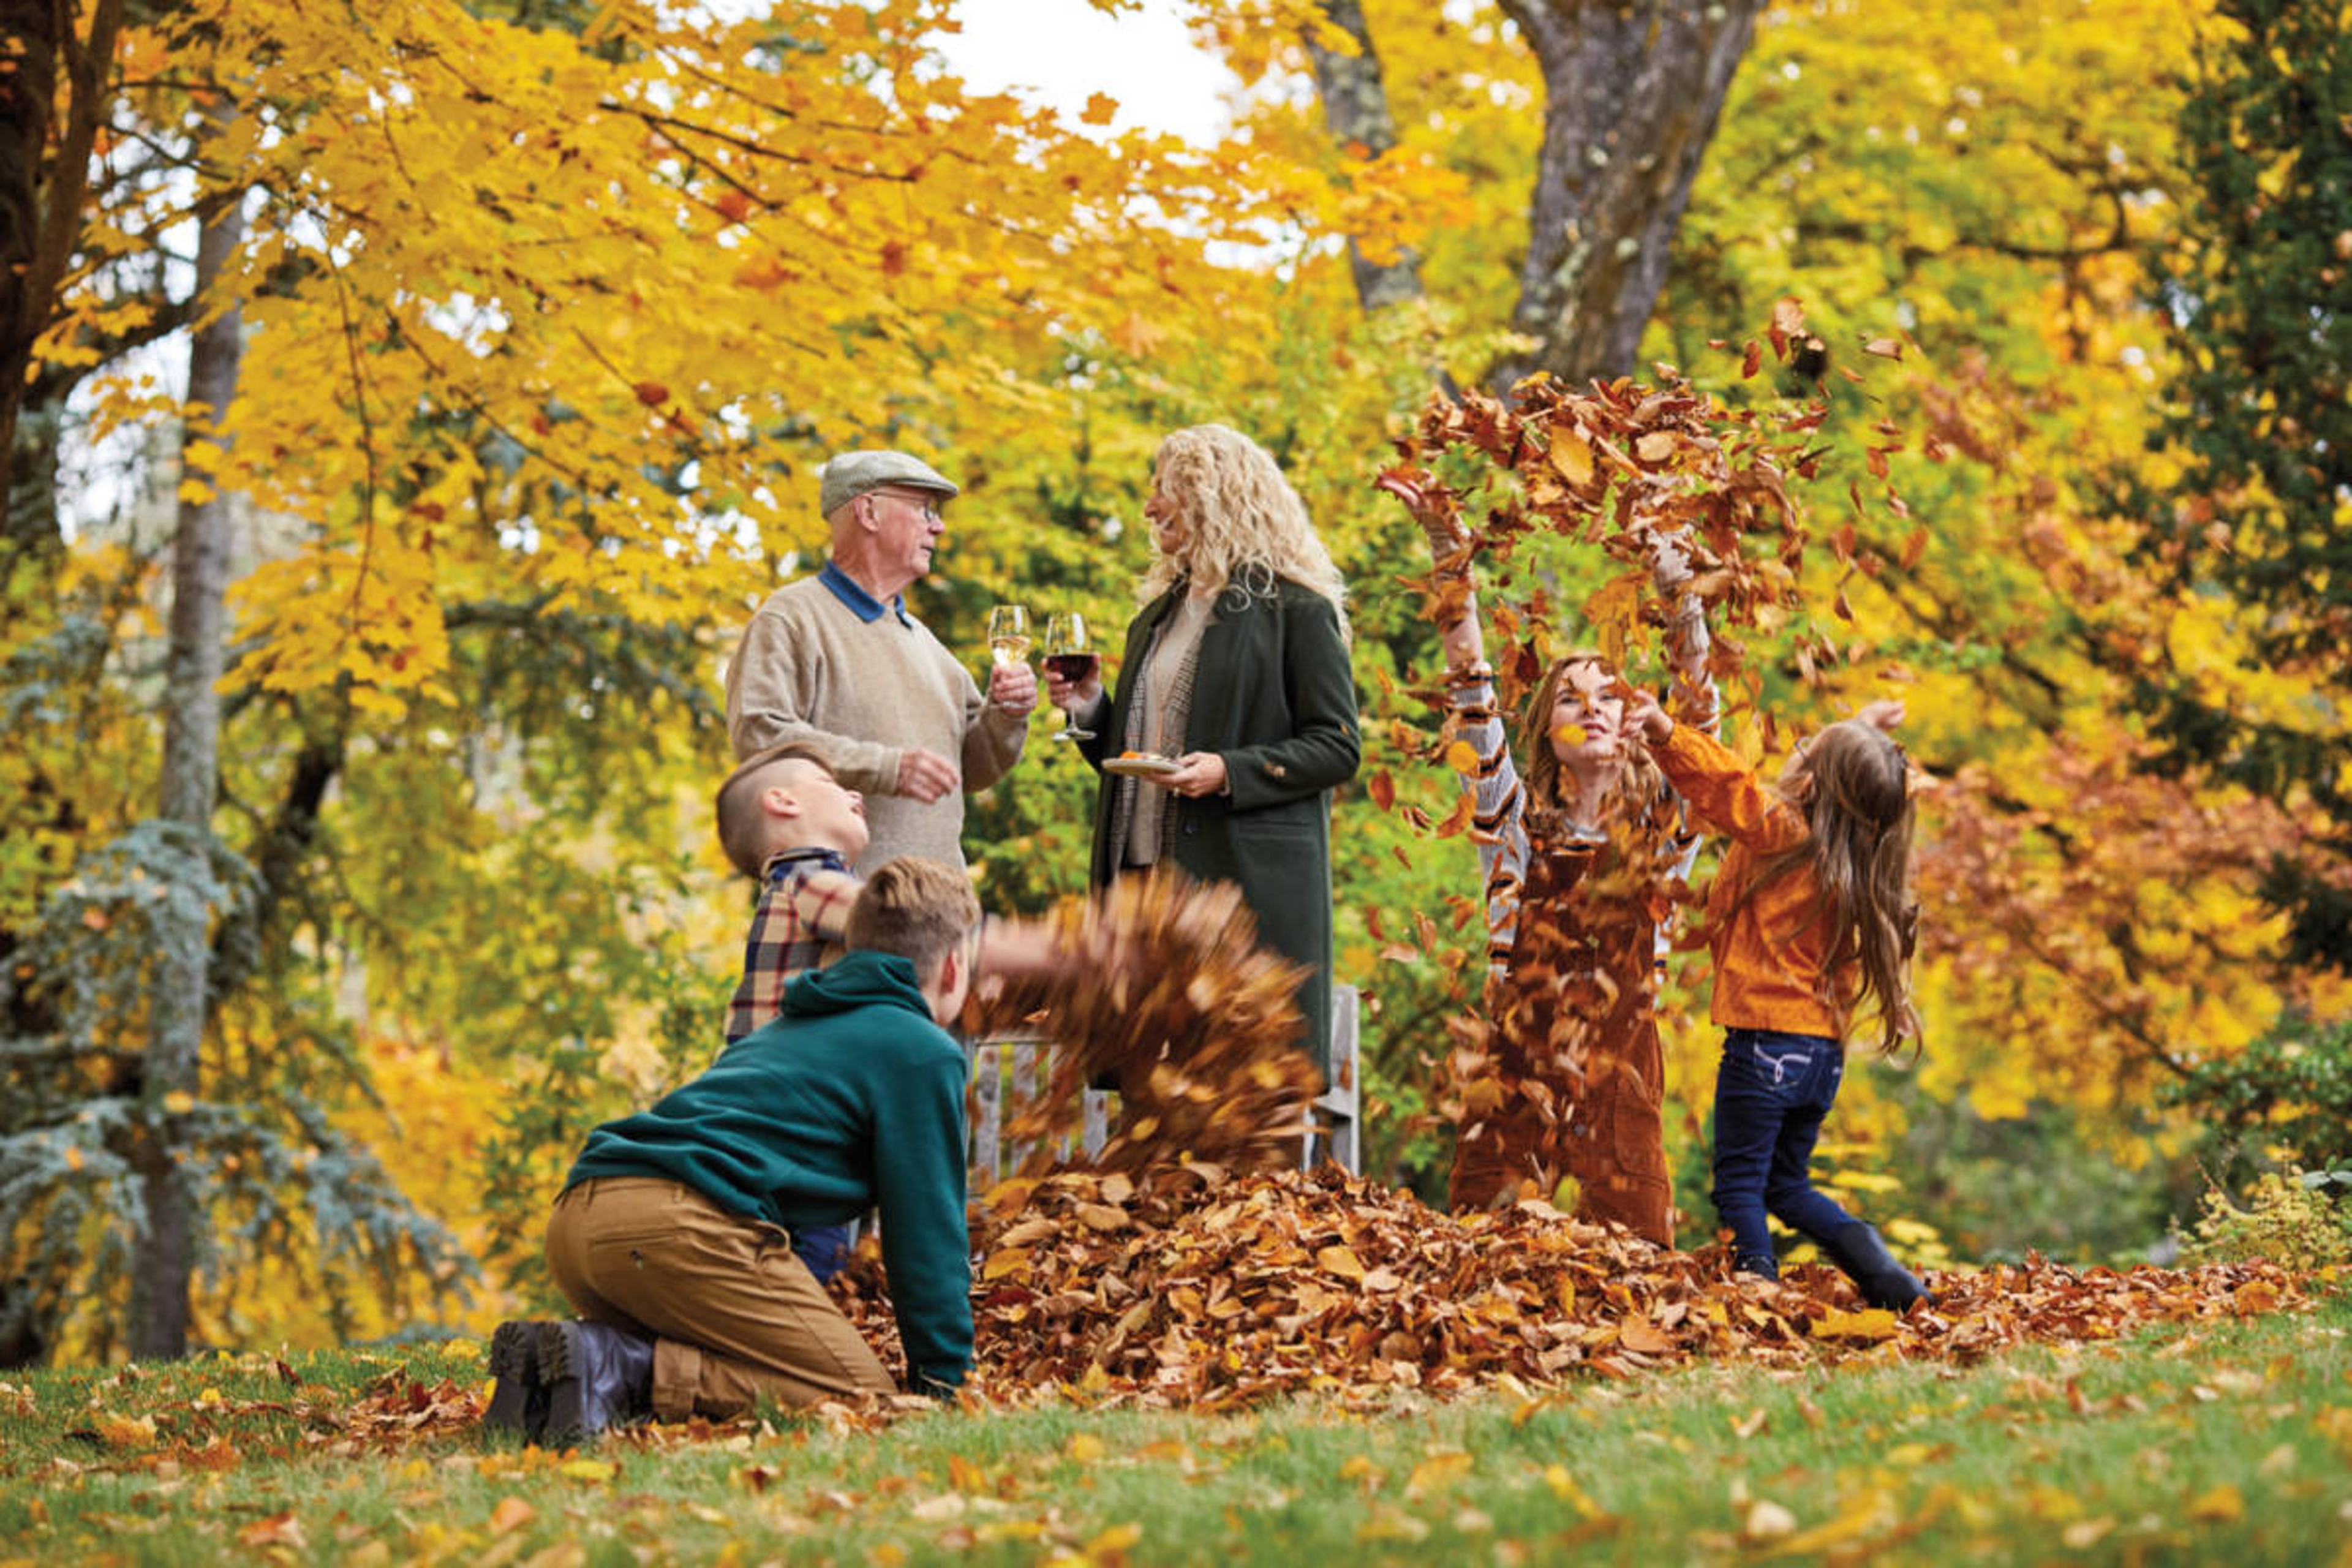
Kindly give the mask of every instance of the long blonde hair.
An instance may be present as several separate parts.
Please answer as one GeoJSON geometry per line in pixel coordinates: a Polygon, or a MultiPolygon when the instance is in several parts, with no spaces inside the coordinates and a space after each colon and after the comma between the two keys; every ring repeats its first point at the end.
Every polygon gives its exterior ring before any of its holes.
{"type": "Polygon", "coordinates": [[[1840,976],[1857,973],[1853,1005],[1871,1004],[1881,1023],[1880,1050],[1892,1054],[1907,1037],[1916,1048],[1923,1035],[1909,987],[1909,963],[1916,940],[1917,910],[1908,882],[1915,816],[1904,752],[1883,730],[1859,719],[1829,725],[1809,742],[1806,769],[1811,784],[1801,805],[1809,828],[1807,839],[1764,862],[1739,895],[1733,915],[1763,886],[1805,863],[1812,867],[1820,897],[1813,923],[1826,926],[1830,940],[1824,974],[1832,993],[1841,993],[1840,976]]]}
{"type": "Polygon", "coordinates": [[[1181,429],[1164,437],[1155,458],[1160,489],[1185,523],[1186,539],[1177,556],[1157,555],[1139,588],[1139,600],[1149,603],[1188,576],[1194,591],[1214,597],[1231,587],[1259,597],[1272,597],[1284,578],[1329,600],[1347,633],[1343,580],[1301,501],[1269,454],[1244,434],[1213,423],[1181,429]]]}

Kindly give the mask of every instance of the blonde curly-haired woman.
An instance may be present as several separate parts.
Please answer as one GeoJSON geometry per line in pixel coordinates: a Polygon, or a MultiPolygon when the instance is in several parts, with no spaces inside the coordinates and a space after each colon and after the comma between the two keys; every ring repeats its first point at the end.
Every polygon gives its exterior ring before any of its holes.
{"type": "Polygon", "coordinates": [[[1299,500],[1270,456],[1243,433],[1211,424],[1171,433],[1159,448],[1146,511],[1157,553],[1137,593],[1144,607],[1129,625],[1116,694],[1106,699],[1098,676],[1075,685],[1049,676],[1049,697],[1095,736],[1079,743],[1091,764],[1103,771],[1089,880],[1099,888],[1118,876],[1170,863],[1197,879],[1237,882],[1269,945],[1313,969],[1299,995],[1309,1034],[1299,1045],[1328,1073],[1332,932],[1328,793],[1357,772],[1360,749],[1340,576],[1299,500]],[[1162,771],[1136,771],[1153,758],[1173,762],[1162,771]]]}

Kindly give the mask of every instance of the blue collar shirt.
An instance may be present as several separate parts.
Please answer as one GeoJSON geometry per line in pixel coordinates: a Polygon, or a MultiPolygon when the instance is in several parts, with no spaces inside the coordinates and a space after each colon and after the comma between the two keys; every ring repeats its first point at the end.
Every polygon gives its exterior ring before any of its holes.
{"type": "Polygon", "coordinates": [[[903,625],[911,627],[917,624],[905,606],[903,594],[895,595],[887,606],[876,599],[828,557],[818,579],[863,622],[870,624],[880,618],[887,609],[895,613],[903,625]]]}

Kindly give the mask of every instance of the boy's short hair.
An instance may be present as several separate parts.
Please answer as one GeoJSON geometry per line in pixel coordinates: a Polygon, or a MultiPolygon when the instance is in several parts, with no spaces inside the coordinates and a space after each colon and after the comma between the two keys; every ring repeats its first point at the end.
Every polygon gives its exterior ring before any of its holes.
{"type": "Polygon", "coordinates": [[[902,956],[913,962],[919,975],[928,975],[940,959],[964,943],[981,916],[977,900],[964,874],[940,862],[918,857],[903,857],[887,863],[866,880],[851,910],[845,933],[845,944],[850,951],[873,951],[902,956]]]}
{"type": "Polygon", "coordinates": [[[772,766],[789,761],[805,761],[835,776],[824,755],[806,742],[788,742],[760,751],[740,763],[718,789],[715,803],[715,818],[722,849],[732,865],[748,876],[759,878],[772,849],[767,817],[756,805],[762,787],[761,777],[772,766]]]}

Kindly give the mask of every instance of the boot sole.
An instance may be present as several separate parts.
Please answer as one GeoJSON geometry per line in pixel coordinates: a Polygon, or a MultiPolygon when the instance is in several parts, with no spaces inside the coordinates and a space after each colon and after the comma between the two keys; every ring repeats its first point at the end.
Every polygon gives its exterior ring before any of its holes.
{"type": "Polygon", "coordinates": [[[520,1434],[529,1440],[537,1440],[545,1423],[545,1403],[541,1371],[543,1330],[552,1326],[534,1321],[511,1321],[499,1324],[493,1335],[488,1365],[496,1384],[482,1419],[487,1428],[520,1434]]]}
{"type": "Polygon", "coordinates": [[[593,1434],[597,1427],[589,1424],[593,1415],[583,1384],[584,1359],[577,1343],[576,1325],[559,1322],[540,1337],[538,1347],[541,1382],[546,1394],[546,1414],[541,1436],[549,1444],[575,1442],[593,1434]]]}

